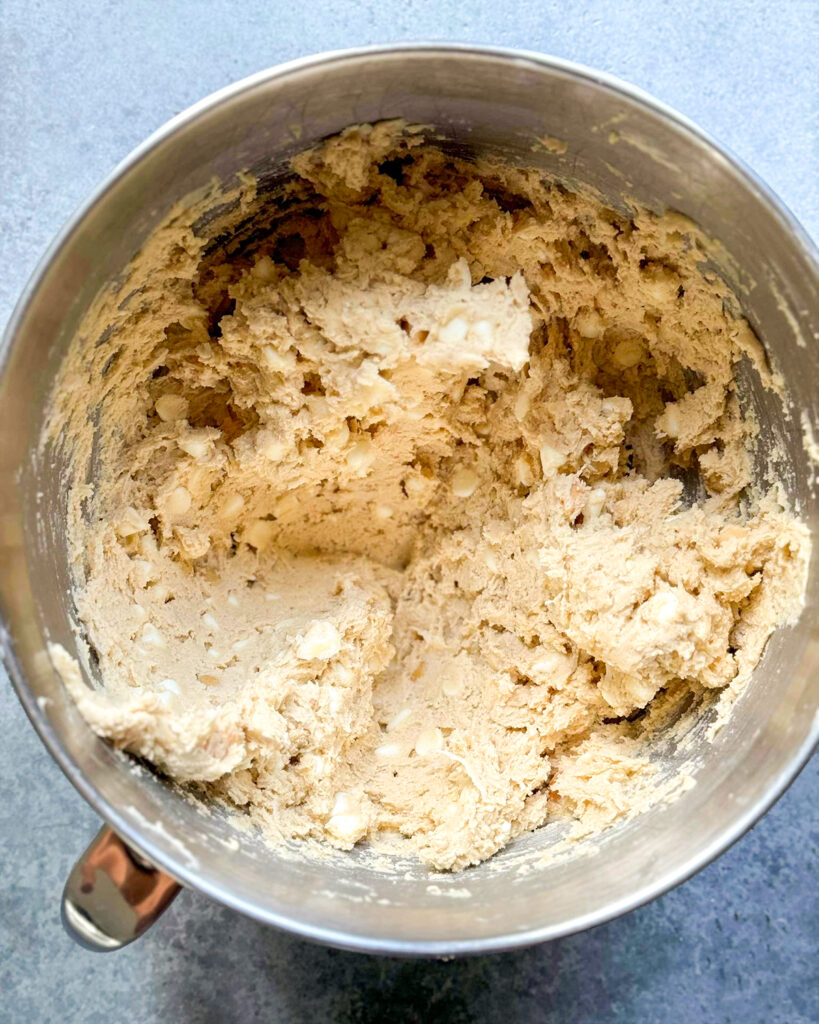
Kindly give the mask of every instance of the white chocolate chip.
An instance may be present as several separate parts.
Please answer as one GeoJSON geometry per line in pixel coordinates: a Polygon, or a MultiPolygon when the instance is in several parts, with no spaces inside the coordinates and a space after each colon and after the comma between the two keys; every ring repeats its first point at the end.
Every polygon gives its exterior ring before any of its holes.
{"type": "Polygon", "coordinates": [[[239,608],[240,604],[239,600],[235,594],[231,592],[228,595],[226,599],[226,603],[230,606],[234,608],[239,608]]]}
{"type": "Polygon", "coordinates": [[[155,600],[160,603],[165,603],[170,594],[169,588],[163,584],[157,583],[150,588],[150,593],[155,600]]]}
{"type": "Polygon", "coordinates": [[[344,791],[339,791],[335,797],[331,815],[336,815],[346,813],[354,809],[356,804],[355,800],[351,794],[344,791]]]}
{"type": "Polygon", "coordinates": [[[240,651],[246,648],[250,644],[251,640],[250,638],[243,638],[232,643],[231,648],[235,651],[240,651]]]}
{"type": "Polygon", "coordinates": [[[664,412],[660,418],[660,427],[668,438],[675,439],[679,436],[681,424],[678,408],[675,403],[670,403],[665,406],[664,412]]]}
{"type": "Polygon", "coordinates": [[[131,561],[131,570],[136,586],[143,589],[147,588],[152,581],[154,574],[154,570],[151,562],[143,558],[133,558],[131,561]]]}
{"type": "Polygon", "coordinates": [[[164,678],[159,682],[159,686],[164,690],[174,694],[180,694],[181,692],[179,685],[173,678],[164,678]]]}
{"type": "Polygon", "coordinates": [[[124,538],[147,532],[150,528],[149,522],[134,508],[130,506],[124,510],[116,527],[116,531],[119,536],[124,538]]]}
{"type": "Polygon", "coordinates": [[[173,489],[164,501],[164,510],[166,514],[174,517],[179,516],[183,516],[190,509],[192,501],[190,493],[184,486],[179,486],[173,489]]]}
{"type": "Polygon", "coordinates": [[[516,398],[513,407],[513,411],[515,416],[518,421],[522,422],[525,418],[530,410],[530,398],[525,392],[521,391],[516,398]]]}
{"type": "Polygon", "coordinates": [[[258,519],[251,522],[245,526],[242,532],[242,540],[248,544],[252,545],[258,551],[264,551],[269,545],[275,532],[275,525],[270,521],[262,519],[258,519]]]}
{"type": "Polygon", "coordinates": [[[165,639],[154,624],[149,622],[143,626],[140,636],[143,643],[156,648],[164,648],[166,645],[165,639]]]}
{"type": "Polygon", "coordinates": [[[644,347],[641,339],[636,337],[629,337],[619,342],[615,347],[612,356],[615,363],[623,368],[630,368],[638,364],[642,358],[644,353],[644,347]]]}
{"type": "Polygon", "coordinates": [[[207,533],[202,530],[178,527],[175,532],[177,541],[186,557],[190,559],[200,558],[209,550],[210,544],[210,539],[207,533]]]}
{"type": "Polygon", "coordinates": [[[382,759],[392,759],[401,756],[401,748],[399,744],[395,743],[388,743],[380,746],[375,749],[376,756],[382,759]]]}
{"type": "Polygon", "coordinates": [[[327,430],[324,435],[325,447],[334,451],[339,451],[345,446],[349,439],[350,433],[349,428],[344,420],[332,428],[327,430]]]}
{"type": "Polygon", "coordinates": [[[545,650],[537,659],[528,670],[536,683],[544,682],[556,689],[560,689],[564,685],[574,666],[574,661],[570,655],[556,651],[545,650]]]}
{"type": "Polygon", "coordinates": [[[567,458],[563,454],[549,444],[544,442],[540,447],[539,452],[541,465],[544,477],[552,477],[564,464],[567,458]]]}
{"type": "Polygon", "coordinates": [[[180,395],[174,394],[166,394],[159,397],[156,401],[155,406],[155,410],[159,418],[164,422],[171,422],[177,420],[183,419],[187,416],[188,408],[188,403],[186,399],[180,395]]]}
{"type": "Polygon", "coordinates": [[[443,745],[443,736],[440,729],[436,727],[428,727],[422,731],[416,740],[414,749],[418,756],[428,756],[440,750],[443,745]]]}
{"type": "Polygon", "coordinates": [[[514,472],[516,483],[522,486],[530,487],[534,481],[534,474],[533,467],[527,455],[523,453],[516,458],[514,464],[514,472]]]}
{"type": "Polygon", "coordinates": [[[195,459],[202,459],[206,457],[211,449],[213,444],[209,431],[194,431],[176,440],[181,450],[195,459]]]}
{"type": "Polygon", "coordinates": [[[225,518],[232,518],[238,515],[244,507],[245,503],[243,497],[238,494],[233,494],[226,499],[222,507],[222,516],[225,518]]]}
{"type": "Polygon", "coordinates": [[[361,391],[361,400],[367,411],[376,407],[396,397],[396,390],[393,384],[385,379],[378,372],[363,385],[361,391]]]}
{"type": "Polygon", "coordinates": [[[387,732],[392,732],[406,722],[413,714],[412,709],[408,708],[404,708],[387,724],[386,729],[387,732]]]}
{"type": "Polygon", "coordinates": [[[259,442],[259,451],[265,458],[275,462],[281,461],[288,449],[288,445],[283,441],[271,436],[265,438],[259,442]]]}
{"type": "Polygon", "coordinates": [[[354,471],[360,474],[366,473],[371,467],[375,459],[375,450],[372,441],[368,438],[360,438],[353,446],[347,455],[346,461],[348,466],[354,471]]]}
{"type": "Polygon", "coordinates": [[[593,519],[597,518],[600,514],[605,504],[606,496],[605,490],[601,488],[595,488],[590,490],[587,496],[584,512],[586,518],[593,519]]]}
{"type": "Polygon", "coordinates": [[[644,275],[642,282],[644,291],[649,300],[653,300],[656,304],[661,305],[676,301],[680,280],[668,273],[661,272],[652,277],[644,275]]]}
{"type": "Polygon", "coordinates": [[[338,682],[342,685],[349,685],[354,681],[355,676],[352,670],[347,666],[339,662],[335,667],[335,675],[338,682]]]}
{"type": "Polygon", "coordinates": [[[365,823],[363,817],[359,814],[351,812],[332,816],[327,823],[326,828],[334,837],[346,842],[353,842],[362,835],[365,829],[365,823]]]}
{"type": "Polygon", "coordinates": [[[335,798],[331,814],[326,826],[328,831],[336,838],[348,842],[353,842],[364,834],[367,824],[365,815],[362,810],[360,798],[345,792],[339,792],[335,798]]]}
{"type": "MultiPolygon", "coordinates": [[[[614,416],[619,418],[625,407],[627,411],[631,404],[628,399],[617,397],[608,397],[602,400],[601,407],[602,413],[607,416],[614,416]]],[[[628,410],[625,415],[629,415],[628,410]]]]}
{"type": "Polygon", "coordinates": [[[477,473],[472,469],[468,467],[461,467],[454,472],[451,479],[451,486],[453,494],[459,497],[468,497],[472,495],[478,486],[479,480],[477,473]]]}
{"type": "Polygon", "coordinates": [[[212,630],[219,630],[219,624],[217,620],[211,612],[207,612],[202,615],[202,621],[212,630]]]}
{"type": "Polygon", "coordinates": [[[263,345],[262,351],[266,365],[271,370],[275,372],[284,374],[295,366],[296,360],[294,355],[290,352],[282,353],[270,345],[263,345]]]}
{"type": "Polygon", "coordinates": [[[302,660],[328,660],[337,654],[341,649],[342,644],[340,635],[333,622],[318,620],[312,623],[304,634],[297,642],[295,646],[295,655],[302,660]]]}
{"type": "Polygon", "coordinates": [[[393,515],[393,509],[387,505],[378,505],[375,509],[375,517],[382,521],[390,519],[393,515]]]}
{"type": "Polygon", "coordinates": [[[327,763],[326,758],[319,754],[309,753],[304,758],[305,767],[309,768],[316,777],[321,777],[325,775],[327,770],[327,763]]]}
{"type": "Polygon", "coordinates": [[[448,323],[439,328],[438,333],[439,339],[446,345],[462,343],[466,338],[469,330],[469,325],[467,321],[461,317],[457,316],[450,319],[448,323]]]}
{"type": "Polygon", "coordinates": [[[403,479],[403,486],[409,498],[414,501],[422,501],[431,496],[431,493],[435,486],[433,482],[419,473],[410,473],[403,479]]]}
{"type": "Polygon", "coordinates": [[[275,273],[275,265],[270,256],[261,256],[252,268],[252,275],[261,280],[268,281],[273,280],[275,273]]]}
{"type": "Polygon", "coordinates": [[[475,336],[483,347],[490,347],[494,342],[494,330],[491,323],[486,320],[479,320],[473,325],[472,330],[475,336]]]}

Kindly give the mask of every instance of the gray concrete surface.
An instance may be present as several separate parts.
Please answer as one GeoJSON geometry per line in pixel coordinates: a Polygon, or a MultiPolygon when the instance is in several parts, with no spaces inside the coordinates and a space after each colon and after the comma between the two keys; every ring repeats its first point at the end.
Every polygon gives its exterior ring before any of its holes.
{"type": "MultiPolygon", "coordinates": [[[[94,815],[60,775],[26,721],[5,679],[0,679],[0,864],[0,1021],[208,1022],[234,1021],[585,1022],[723,1022],[805,1024],[819,1020],[817,807],[819,768],[816,758],[764,821],[717,862],[669,895],[604,927],[528,951],[449,963],[404,962],[329,951],[265,929],[187,892],[146,939],[116,956],[96,956],[74,947],[59,928],[58,899],[69,866],[97,825],[94,815]]],[[[112,166],[163,121],[203,95],[259,68],[320,49],[399,39],[459,39],[527,47],[588,63],[631,80],[699,122],[753,166],[788,203],[815,238],[819,233],[819,6],[812,0],[607,3],[510,0],[502,4],[394,0],[271,2],[96,2],[92,0],[0,0],[0,323],[4,323],[38,257],[63,220],[112,166]]]]}

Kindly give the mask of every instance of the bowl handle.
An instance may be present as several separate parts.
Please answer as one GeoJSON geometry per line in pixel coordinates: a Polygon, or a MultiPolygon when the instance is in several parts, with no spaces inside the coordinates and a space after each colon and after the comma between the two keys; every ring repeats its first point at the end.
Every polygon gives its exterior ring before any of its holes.
{"type": "Polygon", "coordinates": [[[111,951],[121,948],[143,934],[167,908],[180,890],[179,883],[146,861],[129,847],[109,827],[103,827],[74,866],[63,891],[61,914],[64,926],[73,939],[86,948],[95,951],[111,951]]]}

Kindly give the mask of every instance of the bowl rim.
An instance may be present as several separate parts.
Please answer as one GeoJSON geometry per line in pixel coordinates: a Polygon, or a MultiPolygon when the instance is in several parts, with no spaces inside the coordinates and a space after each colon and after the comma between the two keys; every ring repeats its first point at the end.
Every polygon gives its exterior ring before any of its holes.
{"type": "MultiPolygon", "coordinates": [[[[135,849],[182,884],[265,925],[273,926],[300,938],[351,951],[410,957],[463,956],[515,950],[564,937],[612,920],[655,899],[693,876],[737,841],[770,809],[802,770],[819,742],[819,715],[814,715],[807,737],[791,755],[786,766],[769,782],[762,797],[738,816],[720,836],[676,868],[603,908],[550,925],[477,939],[449,940],[394,940],[352,933],[301,921],[297,916],[260,907],[192,869],[170,844],[157,843],[124,818],[118,808],[100,794],[69,755],[26,682],[4,623],[0,620],[0,647],[9,678],[33,727],[68,780],[99,815],[135,849]]],[[[665,119],[708,149],[710,157],[727,163],[755,197],[765,205],[798,245],[814,272],[819,277],[819,249],[783,201],[736,155],[688,118],[643,90],[613,75],[576,62],[525,49],[466,43],[418,41],[371,45],[320,52],[272,66],[216,90],[166,121],[113,168],[69,217],[37,263],[14,308],[0,342],[0,375],[4,370],[20,326],[52,263],[81,225],[85,218],[132,168],[175,133],[223,103],[269,81],[310,69],[376,56],[443,55],[494,59],[503,62],[552,70],[611,92],[665,119]]]]}

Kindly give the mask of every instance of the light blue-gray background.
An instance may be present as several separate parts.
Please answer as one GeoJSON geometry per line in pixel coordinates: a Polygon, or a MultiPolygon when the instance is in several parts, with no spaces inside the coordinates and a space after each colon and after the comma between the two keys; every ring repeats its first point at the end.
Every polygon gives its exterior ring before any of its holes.
{"type": "MultiPolygon", "coordinates": [[[[75,948],[59,928],[58,901],[64,877],[98,823],[41,747],[4,679],[0,679],[0,1021],[242,1021],[547,1022],[723,1022],[805,1024],[819,1020],[817,829],[819,762],[814,761],[764,820],[724,857],[677,890],[613,924],[525,952],[451,963],[399,962],[325,950],[263,928],[186,892],[149,936],[122,953],[100,957],[75,948]]],[[[276,62],[325,49],[402,39],[452,39],[531,48],[588,64],[628,79],[697,121],[752,165],[786,201],[815,238],[819,233],[819,6],[816,1],[767,3],[738,0],[608,2],[405,0],[296,0],[292,2],[95,2],[91,0],[0,0],[0,323],[4,323],[34,263],[62,222],[117,161],[166,119],[214,89],[276,62]]]]}

